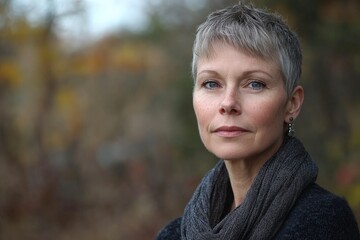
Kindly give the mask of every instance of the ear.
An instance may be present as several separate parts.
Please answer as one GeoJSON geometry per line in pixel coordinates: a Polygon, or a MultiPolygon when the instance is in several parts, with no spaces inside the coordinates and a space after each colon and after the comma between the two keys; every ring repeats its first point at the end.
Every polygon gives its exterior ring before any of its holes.
{"type": "Polygon", "coordinates": [[[304,91],[303,87],[299,86],[296,86],[288,100],[287,105],[286,113],[285,118],[285,122],[288,123],[292,121],[288,120],[291,118],[296,119],[296,118],[299,114],[301,110],[302,105],[304,100],[304,91]]]}

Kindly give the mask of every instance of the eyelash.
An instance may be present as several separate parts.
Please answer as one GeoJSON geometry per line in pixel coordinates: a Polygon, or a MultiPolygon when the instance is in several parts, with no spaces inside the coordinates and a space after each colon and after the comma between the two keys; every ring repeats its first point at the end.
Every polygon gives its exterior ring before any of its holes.
{"type": "Polygon", "coordinates": [[[212,89],[220,87],[220,84],[215,81],[211,80],[206,80],[208,81],[204,81],[202,84],[202,86],[206,88],[211,90],[212,89]],[[208,86],[211,84],[215,84],[217,86],[208,86]]]}
{"type": "MultiPolygon", "coordinates": [[[[266,84],[260,81],[256,80],[253,80],[246,85],[246,86],[253,90],[260,90],[266,87],[266,84]],[[253,86],[254,84],[258,86],[253,86]]],[[[211,80],[207,80],[202,83],[202,87],[206,87],[205,88],[210,90],[221,87],[220,85],[217,81],[211,80]],[[214,86],[208,86],[210,85],[216,85],[214,86]]]]}
{"type": "Polygon", "coordinates": [[[248,85],[251,89],[258,90],[260,90],[264,88],[265,87],[267,86],[262,82],[260,81],[251,81],[248,85]],[[254,84],[258,85],[255,87],[250,85],[253,85],[254,84]]]}

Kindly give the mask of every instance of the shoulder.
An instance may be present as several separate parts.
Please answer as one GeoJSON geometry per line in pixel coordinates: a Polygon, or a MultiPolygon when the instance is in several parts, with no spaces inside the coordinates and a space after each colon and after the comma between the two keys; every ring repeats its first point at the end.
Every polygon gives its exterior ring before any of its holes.
{"type": "Polygon", "coordinates": [[[316,184],[312,184],[302,193],[277,235],[276,239],[341,239],[358,240],[360,239],[358,227],[354,216],[346,200],[335,195],[322,188],[316,184]]]}
{"type": "Polygon", "coordinates": [[[157,236],[156,239],[157,240],[180,240],[181,238],[181,218],[178,218],[172,221],[161,230],[160,231],[157,236]]]}

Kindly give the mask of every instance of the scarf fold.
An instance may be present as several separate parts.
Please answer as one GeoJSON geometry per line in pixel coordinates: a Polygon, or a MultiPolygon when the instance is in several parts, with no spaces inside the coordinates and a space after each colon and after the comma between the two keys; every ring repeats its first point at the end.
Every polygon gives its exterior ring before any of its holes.
{"type": "Polygon", "coordinates": [[[295,202],[305,188],[316,180],[318,169],[300,141],[295,138],[286,138],[283,144],[274,156],[263,165],[250,188],[242,204],[223,217],[224,209],[227,197],[229,184],[229,177],[224,162],[222,160],[211,170],[208,173],[197,188],[185,209],[181,225],[181,230],[182,240],[201,240],[222,239],[226,240],[253,239],[260,240],[273,238],[291,210],[295,202]]]}

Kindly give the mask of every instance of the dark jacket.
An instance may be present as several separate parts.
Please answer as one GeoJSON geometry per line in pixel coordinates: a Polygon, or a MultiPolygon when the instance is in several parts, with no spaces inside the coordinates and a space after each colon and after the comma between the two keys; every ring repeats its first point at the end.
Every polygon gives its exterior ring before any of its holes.
{"type": "MultiPolygon", "coordinates": [[[[354,216],[350,208],[345,200],[327,191],[316,184],[313,184],[306,188],[297,201],[280,229],[274,239],[279,240],[287,239],[292,240],[360,240],[359,229],[354,216]]],[[[181,234],[180,230],[181,226],[181,217],[168,224],[165,228],[161,230],[156,239],[159,240],[181,240],[181,234]]]]}

